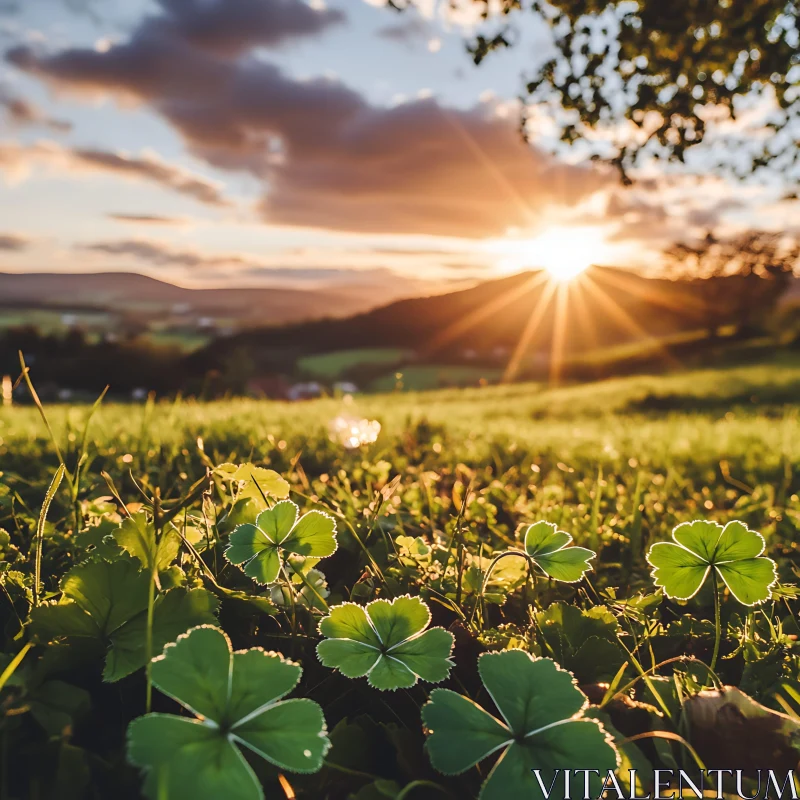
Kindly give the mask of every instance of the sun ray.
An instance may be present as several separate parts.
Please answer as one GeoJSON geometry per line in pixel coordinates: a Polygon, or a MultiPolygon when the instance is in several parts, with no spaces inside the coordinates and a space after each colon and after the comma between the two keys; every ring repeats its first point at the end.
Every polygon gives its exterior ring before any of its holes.
{"type": "Polygon", "coordinates": [[[654,349],[658,350],[667,362],[677,367],[680,363],[658,338],[643,328],[596,283],[589,275],[584,275],[584,285],[605,308],[617,323],[625,330],[647,341],[653,345],[654,349]]]}
{"type": "Polygon", "coordinates": [[[513,380],[518,371],[520,363],[531,342],[557,288],[558,284],[552,281],[548,281],[522,333],[503,375],[503,382],[509,382],[513,380]]]}
{"type": "Polygon", "coordinates": [[[432,354],[457,337],[524,295],[532,291],[547,279],[546,273],[537,273],[524,283],[498,296],[488,303],[474,310],[439,333],[422,351],[423,357],[432,354]]]}
{"type": "Polygon", "coordinates": [[[460,119],[445,109],[440,108],[443,117],[454,129],[490,175],[507,193],[519,210],[528,225],[533,226],[537,221],[536,215],[521,193],[485,152],[475,138],[464,126],[460,119]]]}
{"type": "Polygon", "coordinates": [[[602,272],[591,272],[596,284],[601,277],[603,282],[607,282],[640,299],[682,314],[686,313],[687,309],[691,308],[698,311],[702,311],[704,307],[701,302],[697,300],[695,296],[686,292],[676,299],[665,293],[644,285],[641,280],[629,280],[623,275],[610,269],[603,269],[602,272]]]}
{"type": "Polygon", "coordinates": [[[570,284],[561,282],[556,284],[555,305],[550,363],[550,385],[557,385],[560,379],[564,358],[564,353],[567,335],[567,325],[570,284]]]}
{"type": "Polygon", "coordinates": [[[583,276],[571,284],[572,289],[571,300],[575,307],[575,312],[574,317],[584,336],[584,340],[591,344],[591,347],[597,347],[599,343],[598,330],[592,313],[586,299],[585,286],[583,276]]]}

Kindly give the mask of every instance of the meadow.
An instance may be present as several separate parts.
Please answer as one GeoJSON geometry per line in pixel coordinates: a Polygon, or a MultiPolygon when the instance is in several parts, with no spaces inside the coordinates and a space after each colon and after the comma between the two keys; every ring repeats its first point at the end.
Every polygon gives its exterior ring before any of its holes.
{"type": "MultiPolygon", "coordinates": [[[[453,798],[545,797],[529,769],[552,775],[557,768],[613,770],[622,792],[652,790],[654,769],[740,768],[752,797],[757,769],[793,770],[800,759],[800,688],[796,613],[797,525],[800,518],[800,361],[784,354],[767,363],[622,378],[561,388],[524,384],[326,399],[294,404],[235,399],[205,404],[183,399],[135,405],[45,408],[46,424],[35,405],[0,409],[0,618],[3,640],[0,658],[0,798],[186,797],[453,798]],[[680,575],[658,558],[678,525],[676,538],[682,556],[688,530],[697,542],[680,575]],[[215,700],[228,680],[228,701],[215,700]]],[[[616,788],[590,779],[592,796],[616,788]]],[[[735,797],[738,787],[722,783],[718,790],[735,797]]]]}

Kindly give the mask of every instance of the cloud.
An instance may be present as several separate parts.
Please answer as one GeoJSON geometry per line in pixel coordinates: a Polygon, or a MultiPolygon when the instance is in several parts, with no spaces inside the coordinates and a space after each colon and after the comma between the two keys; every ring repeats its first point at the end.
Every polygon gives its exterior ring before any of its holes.
{"type": "Polygon", "coordinates": [[[665,207],[657,201],[651,202],[638,193],[629,190],[612,192],[609,196],[605,212],[606,218],[612,220],[620,219],[631,223],[648,221],[664,221],[669,215],[665,207]]]}
{"type": "Polygon", "coordinates": [[[285,162],[270,171],[270,189],[261,207],[266,219],[292,225],[308,225],[365,232],[417,233],[475,238],[502,235],[510,227],[535,228],[544,210],[552,204],[572,205],[604,184],[604,178],[588,169],[561,164],[523,142],[511,121],[496,117],[488,104],[463,112],[443,107],[432,97],[387,109],[364,105],[342,115],[339,121],[312,139],[293,131],[285,135],[290,144],[285,162]]]}
{"type": "Polygon", "coordinates": [[[64,0],[66,7],[75,14],[85,16],[96,24],[101,24],[103,19],[97,10],[98,0],[64,0]]]}
{"type": "Polygon", "coordinates": [[[0,251],[13,252],[19,252],[25,250],[30,244],[30,240],[26,237],[16,234],[7,234],[0,234],[0,251]]]}
{"type": "Polygon", "coordinates": [[[503,235],[508,227],[535,228],[545,209],[558,204],[573,205],[615,178],[594,169],[563,164],[522,141],[512,115],[500,116],[497,106],[485,102],[469,110],[451,109],[430,98],[391,107],[376,106],[345,85],[328,79],[297,80],[247,51],[258,36],[263,44],[266,34],[252,21],[250,36],[237,26],[245,7],[295,9],[296,3],[238,0],[231,3],[231,20],[221,21],[218,33],[195,19],[209,19],[219,11],[219,1],[204,4],[199,0],[160,0],[163,14],[145,19],[127,40],[104,51],[71,49],[47,56],[22,46],[6,54],[12,64],[49,82],[77,90],[117,94],[149,105],[178,130],[192,153],[218,168],[245,172],[264,182],[265,194],[259,208],[266,222],[358,232],[413,233],[476,238],[503,235]]]}
{"type": "Polygon", "coordinates": [[[414,279],[399,274],[387,267],[372,267],[364,268],[317,266],[312,262],[288,266],[276,265],[253,255],[242,253],[209,253],[183,247],[176,247],[162,241],[146,239],[124,239],[83,243],[75,247],[76,252],[125,259],[133,259],[151,267],[188,270],[192,279],[211,280],[235,273],[237,280],[260,285],[271,285],[295,288],[373,290],[378,298],[390,297],[398,286],[424,286],[427,281],[414,279]]]}
{"type": "Polygon", "coordinates": [[[274,277],[282,280],[286,279],[333,283],[343,282],[357,274],[362,282],[364,276],[371,275],[377,280],[391,271],[383,268],[363,270],[341,269],[312,266],[293,266],[289,267],[275,266],[256,256],[239,253],[208,253],[189,248],[175,247],[165,242],[147,239],[122,239],[118,240],[90,242],[76,246],[76,251],[132,258],[157,266],[188,268],[194,270],[214,268],[235,269],[237,274],[255,277],[274,277]]]}
{"type": "Polygon", "coordinates": [[[745,203],[741,200],[737,198],[723,198],[714,204],[690,209],[687,214],[687,222],[692,226],[704,228],[713,228],[721,224],[723,217],[726,212],[740,210],[745,207],[745,203]]]}
{"type": "Polygon", "coordinates": [[[343,11],[330,9],[315,9],[301,0],[158,0],[164,15],[152,18],[144,24],[156,28],[156,35],[179,38],[201,49],[220,54],[237,54],[258,46],[274,47],[294,38],[318,35],[331,26],[346,21],[343,11]]]}
{"type": "MultiPolygon", "coordinates": [[[[382,267],[355,270],[347,268],[335,268],[318,266],[290,267],[263,266],[245,270],[242,277],[265,278],[277,283],[311,284],[315,286],[344,287],[355,284],[362,287],[372,286],[378,289],[385,288],[386,281],[402,279],[390,269],[382,267]]],[[[410,280],[403,277],[404,282],[410,280]]]]}
{"type": "Polygon", "coordinates": [[[743,209],[748,205],[739,197],[724,197],[714,200],[714,185],[706,182],[699,193],[703,204],[697,207],[698,186],[677,184],[670,193],[664,186],[639,184],[633,189],[614,191],[609,195],[604,214],[595,221],[612,223],[616,226],[609,238],[610,242],[635,241],[659,244],[667,244],[684,237],[691,228],[714,228],[722,224],[726,213],[743,209]]]}
{"type": "Polygon", "coordinates": [[[74,149],[71,154],[76,160],[90,168],[108,171],[149,180],[209,205],[225,206],[229,203],[221,195],[217,184],[162,161],[153,156],[147,156],[138,158],[96,149],[74,149]]]}
{"type": "Polygon", "coordinates": [[[671,214],[664,202],[658,197],[657,192],[649,188],[637,187],[637,189],[617,190],[609,194],[605,209],[598,221],[602,223],[610,223],[614,225],[613,232],[607,237],[609,242],[626,242],[634,240],[659,246],[672,240],[678,228],[678,219],[671,214]]]}
{"type": "Polygon", "coordinates": [[[69,132],[72,128],[72,124],[66,121],[48,117],[44,114],[31,102],[8,93],[0,87],[0,109],[4,110],[11,123],[19,126],[36,125],[42,125],[58,132],[69,132]]]}
{"type": "Polygon", "coordinates": [[[417,16],[411,16],[402,22],[394,23],[381,28],[375,33],[378,37],[414,48],[419,45],[426,45],[435,35],[436,31],[430,23],[417,16]]]}
{"type": "Polygon", "coordinates": [[[161,242],[147,240],[132,239],[126,240],[95,242],[78,246],[78,250],[109,255],[130,257],[159,266],[182,267],[189,268],[228,267],[263,268],[263,263],[257,259],[237,254],[224,254],[206,255],[195,250],[175,248],[161,242]]]}
{"type": "Polygon", "coordinates": [[[230,205],[221,192],[220,186],[214,182],[163,161],[154,155],[147,154],[137,157],[91,148],[68,148],[53,142],[40,142],[30,145],[24,145],[14,142],[0,142],[0,167],[13,175],[24,175],[31,166],[41,164],[51,168],[82,172],[100,172],[118,175],[125,178],[143,180],[153,183],[211,206],[221,207],[230,205]]]}
{"type": "Polygon", "coordinates": [[[110,213],[106,216],[112,220],[117,222],[137,224],[177,226],[188,224],[186,219],[159,215],[143,214],[115,213],[110,213]]]}

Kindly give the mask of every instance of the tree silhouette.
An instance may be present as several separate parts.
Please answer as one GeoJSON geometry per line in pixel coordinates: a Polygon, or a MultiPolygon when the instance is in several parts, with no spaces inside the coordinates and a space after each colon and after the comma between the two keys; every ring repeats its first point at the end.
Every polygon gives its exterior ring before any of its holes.
{"type": "Polygon", "coordinates": [[[709,232],[699,243],[677,243],[666,251],[669,270],[673,276],[691,280],[694,295],[698,299],[702,323],[713,338],[723,325],[735,325],[740,336],[753,331],[773,309],[790,284],[794,269],[800,262],[800,246],[797,242],[789,243],[781,235],[759,231],[751,231],[728,239],[719,239],[709,232]]]}

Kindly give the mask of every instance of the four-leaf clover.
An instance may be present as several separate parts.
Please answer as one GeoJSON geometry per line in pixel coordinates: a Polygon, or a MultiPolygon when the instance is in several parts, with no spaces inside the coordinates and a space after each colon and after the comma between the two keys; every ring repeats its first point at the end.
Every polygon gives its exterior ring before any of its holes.
{"type": "Polygon", "coordinates": [[[554,523],[541,521],[525,527],[522,531],[524,549],[527,554],[547,576],[559,581],[574,583],[580,581],[591,568],[589,563],[597,554],[593,551],[579,546],[567,547],[572,541],[572,537],[569,533],[559,530],[554,523]]]}
{"type": "Polygon", "coordinates": [[[257,648],[234,652],[226,635],[214,626],[200,626],[183,635],[152,662],[152,684],[197,716],[190,718],[161,713],[150,713],[131,722],[128,732],[128,751],[130,762],[147,770],[144,789],[148,797],[191,797],[197,800],[264,800],[260,783],[239,748],[240,744],[283,770],[306,773],[319,771],[330,744],[321,707],[310,699],[280,700],[297,685],[302,673],[301,667],[277,654],[257,648]]]}
{"type": "Polygon", "coordinates": [[[431,619],[430,610],[420,598],[405,595],[391,601],[379,599],[363,607],[349,602],[331,608],[331,614],[320,621],[320,632],[328,638],[318,644],[317,651],[320,660],[324,666],[337,669],[345,676],[351,678],[368,677],[369,684],[375,688],[385,690],[414,686],[418,679],[433,683],[440,682],[448,676],[452,665],[450,658],[454,640],[452,634],[440,627],[426,629],[431,619]]]}
{"type": "Polygon", "coordinates": [[[611,739],[600,722],[582,716],[589,702],[575,683],[572,674],[560,668],[551,659],[535,658],[520,649],[482,654],[478,663],[481,680],[503,719],[498,719],[471,700],[450,690],[434,689],[422,712],[423,722],[429,733],[426,745],[432,765],[440,772],[450,775],[464,772],[492,754],[501,754],[481,788],[479,800],[505,800],[509,798],[530,798],[600,796],[603,778],[618,766],[618,755],[611,739]],[[573,769],[577,764],[584,775],[575,775],[573,769]],[[584,780],[588,780],[590,791],[584,792],[584,780]]]}
{"type": "Polygon", "coordinates": [[[752,606],[769,600],[772,586],[777,582],[776,564],[772,559],[762,556],[765,546],[763,537],[739,521],[731,521],[724,527],[716,522],[699,520],[678,525],[671,533],[675,543],[661,542],[652,545],[646,559],[653,568],[652,576],[656,585],[664,589],[667,596],[673,599],[685,600],[695,597],[711,571],[720,576],[734,597],[743,605],[752,606]]]}
{"type": "Polygon", "coordinates": [[[256,519],[255,524],[247,523],[240,525],[231,533],[225,555],[228,561],[241,567],[244,573],[260,584],[274,583],[278,578],[284,557],[289,554],[318,558],[332,555],[337,548],[335,519],[323,512],[314,510],[308,512],[298,519],[298,508],[292,501],[282,501],[260,513],[256,519]]]}

